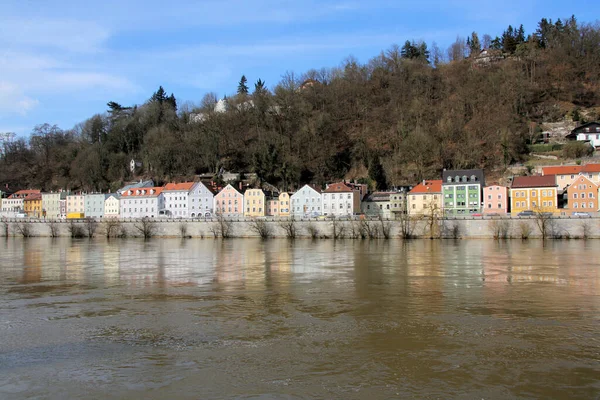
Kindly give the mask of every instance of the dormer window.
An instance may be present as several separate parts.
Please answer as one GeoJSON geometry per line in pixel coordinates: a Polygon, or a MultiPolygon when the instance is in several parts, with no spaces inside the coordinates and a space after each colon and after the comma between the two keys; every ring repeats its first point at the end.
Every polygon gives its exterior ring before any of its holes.
{"type": "Polygon", "coordinates": [[[458,176],[455,177],[455,182],[460,182],[460,177],[458,176]]]}
{"type": "Polygon", "coordinates": [[[132,195],[132,191],[130,189],[128,192],[128,195],[132,195]]]}
{"type": "Polygon", "coordinates": [[[586,127],[585,130],[585,132],[590,132],[590,128],[588,127],[586,127]]]}
{"type": "Polygon", "coordinates": [[[136,190],[136,195],[139,195],[140,193],[140,191],[138,190],[136,190]]]}
{"type": "Polygon", "coordinates": [[[467,182],[467,176],[463,176],[463,178],[462,176],[463,182],[467,182]]]}
{"type": "Polygon", "coordinates": [[[146,194],[146,190],[142,190],[141,194],[144,195],[146,194]]]}
{"type": "Polygon", "coordinates": [[[471,181],[476,181],[477,179],[475,175],[472,175],[471,177],[471,181]]]}
{"type": "Polygon", "coordinates": [[[447,178],[447,182],[450,183],[452,182],[452,178],[450,176],[447,178]]]}
{"type": "Polygon", "coordinates": [[[151,189],[150,192],[150,194],[154,194],[155,193],[154,189],[151,189]]]}

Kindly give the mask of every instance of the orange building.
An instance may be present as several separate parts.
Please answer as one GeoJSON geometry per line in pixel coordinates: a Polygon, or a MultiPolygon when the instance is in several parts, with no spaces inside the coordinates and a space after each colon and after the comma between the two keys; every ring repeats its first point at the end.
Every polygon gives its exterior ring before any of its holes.
{"type": "Polygon", "coordinates": [[[24,211],[28,217],[33,218],[42,218],[42,197],[41,193],[32,193],[27,195],[23,201],[24,207],[23,205],[24,211]]]}
{"type": "Polygon", "coordinates": [[[545,212],[558,213],[558,202],[556,177],[553,175],[545,176],[529,176],[515,177],[510,188],[511,202],[511,214],[515,215],[523,211],[531,210],[545,212]]]}
{"type": "Polygon", "coordinates": [[[571,212],[594,212],[598,211],[598,185],[597,185],[589,179],[583,176],[579,176],[567,189],[568,197],[568,207],[571,212]]]}

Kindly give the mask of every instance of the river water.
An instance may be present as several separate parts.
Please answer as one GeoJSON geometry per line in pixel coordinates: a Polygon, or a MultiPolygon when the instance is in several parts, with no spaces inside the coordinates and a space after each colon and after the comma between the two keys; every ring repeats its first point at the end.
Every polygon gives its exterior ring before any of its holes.
{"type": "Polygon", "coordinates": [[[596,241],[511,242],[479,241],[396,241],[224,240],[81,240],[38,238],[28,239],[11,238],[0,241],[0,399],[114,399],[321,398],[331,399],[448,398],[480,399],[537,398],[600,398],[600,247],[596,241]]]}

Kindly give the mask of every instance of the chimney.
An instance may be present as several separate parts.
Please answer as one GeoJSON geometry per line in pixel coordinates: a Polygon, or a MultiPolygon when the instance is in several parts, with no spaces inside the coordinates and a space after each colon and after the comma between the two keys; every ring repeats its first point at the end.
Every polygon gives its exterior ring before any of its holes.
{"type": "Polygon", "coordinates": [[[425,181],[426,182],[423,178],[423,183],[422,181],[423,185],[425,185],[425,181]]]}
{"type": "Polygon", "coordinates": [[[240,180],[239,185],[239,190],[242,191],[243,190],[242,186],[242,182],[240,180]]]}

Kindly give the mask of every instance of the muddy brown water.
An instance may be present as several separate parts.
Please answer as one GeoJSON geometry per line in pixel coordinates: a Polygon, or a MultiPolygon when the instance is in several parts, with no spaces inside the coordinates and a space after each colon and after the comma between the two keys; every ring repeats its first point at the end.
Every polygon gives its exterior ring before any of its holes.
{"type": "Polygon", "coordinates": [[[470,241],[394,241],[226,240],[122,240],[10,239],[0,241],[0,399],[136,399],[276,399],[366,399],[421,398],[429,399],[600,398],[600,248],[597,241],[520,242],[470,241]]]}

